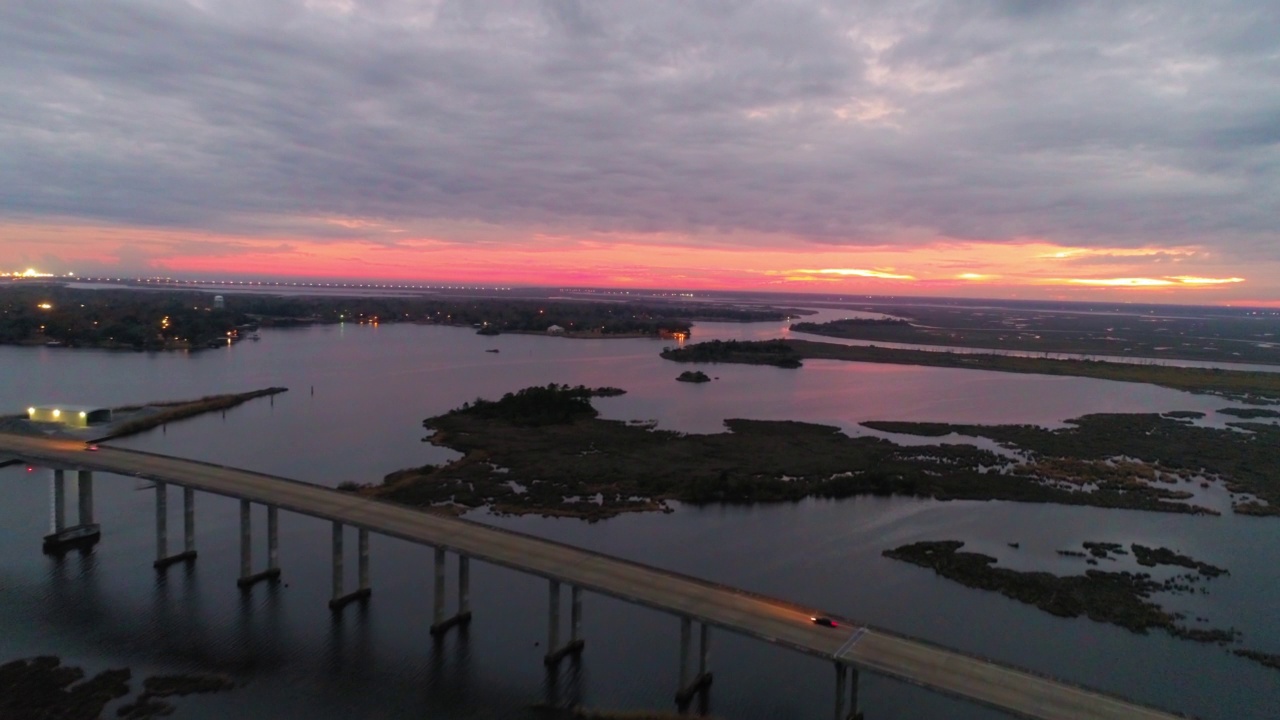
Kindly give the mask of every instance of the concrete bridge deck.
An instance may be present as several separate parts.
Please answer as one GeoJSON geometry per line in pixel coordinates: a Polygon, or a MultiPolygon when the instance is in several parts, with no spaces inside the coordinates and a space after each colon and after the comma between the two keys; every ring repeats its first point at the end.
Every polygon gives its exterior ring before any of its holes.
{"type": "Polygon", "coordinates": [[[939,692],[991,706],[1021,717],[1061,720],[1169,720],[1177,716],[1111,696],[894,633],[846,621],[837,629],[812,624],[810,615],[826,614],[774,599],[518,533],[428,513],[293,480],[179,458],[106,447],[89,453],[81,442],[0,434],[0,454],[54,467],[106,472],[156,481],[276,507],[445,550],[642,605],[818,657],[892,677],[939,692]]]}

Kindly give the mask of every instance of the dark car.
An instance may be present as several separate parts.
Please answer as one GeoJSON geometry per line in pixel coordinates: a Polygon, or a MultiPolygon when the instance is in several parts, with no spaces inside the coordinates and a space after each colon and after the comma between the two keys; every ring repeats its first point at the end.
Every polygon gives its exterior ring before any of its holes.
{"type": "Polygon", "coordinates": [[[811,620],[814,624],[826,627],[839,627],[838,623],[827,617],[812,617],[811,620]]]}

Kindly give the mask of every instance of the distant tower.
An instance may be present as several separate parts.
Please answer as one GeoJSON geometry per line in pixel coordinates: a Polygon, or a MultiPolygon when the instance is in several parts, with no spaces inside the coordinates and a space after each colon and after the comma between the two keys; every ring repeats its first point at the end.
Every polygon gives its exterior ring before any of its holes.
{"type": "Polygon", "coordinates": [[[213,305],[214,309],[225,309],[225,301],[223,295],[216,295],[213,299],[213,305]]]}

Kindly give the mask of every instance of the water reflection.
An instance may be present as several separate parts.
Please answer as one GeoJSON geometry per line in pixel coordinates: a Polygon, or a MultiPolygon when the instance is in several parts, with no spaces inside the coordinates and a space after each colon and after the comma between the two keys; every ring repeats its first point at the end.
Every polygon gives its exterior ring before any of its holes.
{"type": "MultiPolygon", "coordinates": [[[[588,593],[583,622],[587,648],[579,663],[564,662],[551,683],[541,662],[546,631],[545,581],[475,562],[472,569],[473,626],[434,643],[430,635],[431,551],[384,537],[374,541],[372,600],[334,615],[326,607],[331,581],[328,523],[281,513],[282,581],[239,593],[238,505],[203,494],[197,502],[198,562],[152,570],[154,498],[132,479],[103,475],[95,485],[104,538],[92,554],[53,559],[38,553],[49,501],[47,483],[19,468],[0,469],[0,593],[0,631],[8,655],[59,654],[93,672],[109,666],[134,666],[136,673],[230,671],[247,686],[232,693],[180,700],[178,717],[315,717],[533,718],[527,707],[553,692],[559,702],[616,708],[673,708],[678,656],[678,622],[667,616],[588,593]]],[[[809,362],[802,371],[715,365],[717,381],[696,387],[673,381],[681,368],[656,358],[663,343],[641,340],[573,341],[535,336],[478,337],[464,330],[413,325],[264,331],[261,342],[183,356],[0,347],[0,374],[25,381],[0,385],[0,403],[13,408],[46,396],[112,405],[282,385],[292,392],[218,415],[181,422],[120,444],[325,483],[375,482],[390,470],[448,459],[452,453],[422,442],[421,419],[474,399],[547,382],[624,386],[629,394],[597,402],[607,418],[655,418],[663,428],[719,432],[723,418],[799,419],[834,424],[854,433],[863,419],[1057,423],[1088,411],[1214,410],[1227,402],[1148,386],[928,368],[809,362]]],[[[1055,551],[1091,539],[1165,546],[1232,569],[1190,607],[1219,625],[1243,628],[1250,646],[1274,652],[1280,642],[1272,611],[1280,602],[1280,548],[1271,519],[1184,517],[1084,508],[879,498],[766,506],[679,507],[675,514],[625,516],[601,523],[477,515],[485,522],[791,599],[1206,718],[1268,719],[1280,676],[1219,649],[1041,613],[999,596],[949,585],[931,573],[881,558],[882,549],[922,539],[962,539],[1010,567],[1079,571],[1055,551]]],[[[739,719],[828,716],[832,689],[829,664],[724,633],[715,634],[716,714],[739,719]]],[[[996,718],[1000,714],[881,678],[863,677],[862,703],[870,718],[996,718]]]]}

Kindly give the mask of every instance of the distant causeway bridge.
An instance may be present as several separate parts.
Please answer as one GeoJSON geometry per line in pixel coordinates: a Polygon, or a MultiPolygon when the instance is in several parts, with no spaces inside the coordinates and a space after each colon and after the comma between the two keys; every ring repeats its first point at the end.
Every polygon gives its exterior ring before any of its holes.
{"type": "Polygon", "coordinates": [[[332,522],[333,586],[329,605],[335,610],[371,596],[368,536],[377,533],[434,548],[433,636],[470,621],[469,562],[470,558],[548,579],[549,585],[547,665],[584,650],[580,629],[583,590],[598,593],[674,615],[681,621],[677,702],[682,708],[710,686],[710,629],[715,627],[827,660],[835,669],[834,718],[841,720],[858,717],[858,678],[861,671],[876,673],[1023,717],[1050,720],[1171,720],[1177,716],[1120,698],[844,619],[836,629],[817,625],[810,618],[826,613],[802,609],[787,602],[574,547],[465,520],[439,516],[290,479],[169,456],[105,447],[90,453],[82,442],[0,434],[0,456],[53,469],[53,529],[45,539],[46,552],[95,544],[101,535],[93,511],[93,472],[98,471],[154,481],[156,497],[156,568],[195,560],[195,490],[239,499],[241,524],[241,588],[278,577],[278,512],[282,509],[332,522]],[[267,507],[268,556],[266,569],[254,570],[250,510],[254,502],[267,507]],[[171,554],[168,542],[168,485],[183,489],[183,546],[171,554]],[[344,526],[358,529],[358,588],[344,589],[344,526]],[[452,614],[446,612],[445,554],[458,555],[457,601],[452,614]],[[78,523],[66,524],[66,473],[75,472],[78,523]],[[569,587],[570,618],[567,639],[561,635],[561,587],[569,587]],[[697,657],[692,654],[694,623],[698,625],[697,657]]]}

